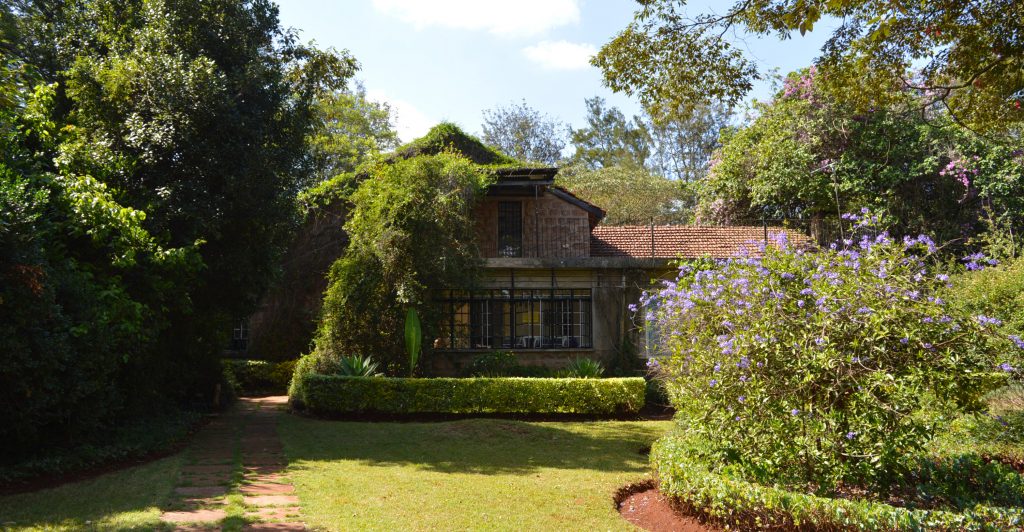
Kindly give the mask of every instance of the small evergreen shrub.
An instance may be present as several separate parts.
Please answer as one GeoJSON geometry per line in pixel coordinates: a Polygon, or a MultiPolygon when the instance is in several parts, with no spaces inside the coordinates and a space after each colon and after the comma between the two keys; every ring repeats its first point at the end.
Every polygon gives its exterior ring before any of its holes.
{"type": "Polygon", "coordinates": [[[279,395],[287,392],[288,386],[297,361],[272,362],[261,360],[247,360],[223,359],[222,364],[225,379],[236,396],[273,395],[279,395]]]}
{"type": "Polygon", "coordinates": [[[566,368],[559,372],[559,376],[570,378],[599,378],[603,376],[604,372],[604,368],[601,363],[592,359],[584,358],[577,358],[568,364],[566,368]]]}
{"type": "MultiPolygon", "coordinates": [[[[630,414],[638,412],[644,405],[645,382],[642,378],[584,379],[522,378],[366,378],[320,375],[305,371],[294,376],[290,398],[293,404],[322,415],[371,414],[575,414],[598,415],[630,414]]],[[[301,360],[298,368],[307,370],[301,360]]]]}
{"type": "Polygon", "coordinates": [[[339,358],[339,366],[337,374],[345,376],[362,377],[377,377],[383,375],[378,370],[378,363],[373,361],[372,357],[364,357],[360,355],[351,355],[349,356],[343,356],[339,358]]]}

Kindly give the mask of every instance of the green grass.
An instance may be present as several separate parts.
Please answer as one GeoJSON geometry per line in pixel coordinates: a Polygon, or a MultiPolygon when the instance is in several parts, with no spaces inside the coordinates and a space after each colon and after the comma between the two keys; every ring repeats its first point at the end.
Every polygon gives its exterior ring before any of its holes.
{"type": "Polygon", "coordinates": [[[632,530],[617,513],[610,498],[617,487],[648,475],[648,457],[640,452],[669,429],[671,422],[587,422],[549,423],[480,419],[433,423],[367,423],[322,421],[289,416],[279,428],[291,466],[290,474],[303,506],[303,519],[308,525],[330,530],[457,529],[573,529],[632,530]]]}
{"type": "Polygon", "coordinates": [[[0,530],[109,530],[152,529],[159,525],[160,506],[167,503],[184,456],[179,454],[144,465],[111,473],[89,480],[31,493],[0,497],[0,530]]]}

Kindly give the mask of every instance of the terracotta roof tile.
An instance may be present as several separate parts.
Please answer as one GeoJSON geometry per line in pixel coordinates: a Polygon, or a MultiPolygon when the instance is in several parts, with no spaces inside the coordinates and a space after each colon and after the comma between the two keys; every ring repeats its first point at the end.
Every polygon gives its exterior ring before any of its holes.
{"type": "MultiPolygon", "coordinates": [[[[726,227],[664,225],[660,226],[596,226],[591,233],[591,257],[675,258],[696,258],[700,257],[725,258],[738,256],[745,250],[755,257],[759,254],[757,245],[764,240],[765,228],[761,226],[730,226],[726,227]]],[[[799,231],[780,227],[767,227],[770,242],[783,233],[790,243],[799,246],[808,246],[811,242],[810,238],[799,231]]]]}

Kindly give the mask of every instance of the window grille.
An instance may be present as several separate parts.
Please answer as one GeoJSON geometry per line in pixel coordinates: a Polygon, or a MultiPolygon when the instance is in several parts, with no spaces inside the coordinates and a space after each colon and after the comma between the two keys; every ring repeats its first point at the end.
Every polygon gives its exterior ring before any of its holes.
{"type": "Polygon", "coordinates": [[[516,201],[501,201],[498,206],[498,255],[502,257],[523,257],[523,227],[522,202],[516,201]]]}
{"type": "Polygon", "coordinates": [[[592,307],[591,290],[510,290],[445,291],[442,297],[445,320],[441,327],[442,331],[439,347],[449,349],[559,349],[592,347],[592,307]]]}

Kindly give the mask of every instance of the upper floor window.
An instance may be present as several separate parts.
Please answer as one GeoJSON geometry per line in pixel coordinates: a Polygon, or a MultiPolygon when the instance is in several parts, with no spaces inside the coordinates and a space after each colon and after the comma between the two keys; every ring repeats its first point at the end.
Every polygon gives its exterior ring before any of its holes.
{"type": "Polygon", "coordinates": [[[498,207],[498,255],[502,257],[523,257],[523,229],[522,202],[516,201],[500,201],[498,207]]]}

